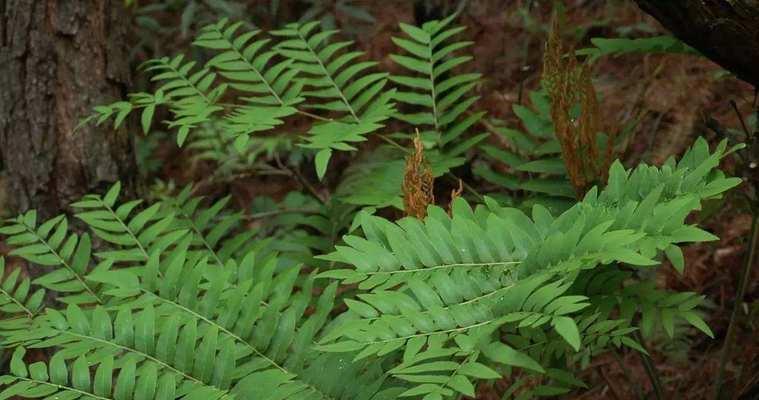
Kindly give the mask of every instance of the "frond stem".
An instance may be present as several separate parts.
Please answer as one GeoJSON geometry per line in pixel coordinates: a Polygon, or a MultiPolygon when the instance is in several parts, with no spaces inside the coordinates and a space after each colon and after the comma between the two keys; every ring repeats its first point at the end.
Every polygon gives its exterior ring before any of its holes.
{"type": "Polygon", "coordinates": [[[386,274],[390,275],[408,273],[425,272],[443,269],[461,267],[478,267],[501,266],[508,266],[521,264],[521,261],[512,261],[508,262],[480,263],[465,263],[445,264],[428,268],[421,268],[392,271],[379,271],[364,273],[366,276],[386,274]]]}
{"type": "Polygon", "coordinates": [[[51,386],[56,388],[62,391],[74,392],[80,394],[84,398],[94,399],[99,400],[113,400],[110,398],[98,396],[92,393],[87,392],[67,386],[39,380],[28,378],[16,377],[16,379],[43,385],[51,386]]]}
{"type": "Polygon", "coordinates": [[[101,203],[108,211],[108,212],[112,214],[125,231],[134,241],[143,255],[145,260],[149,260],[149,255],[144,247],[135,234],[128,226],[116,213],[112,208],[101,199],[101,203]]]}
{"type": "Polygon", "coordinates": [[[305,45],[309,52],[313,55],[322,71],[324,75],[329,81],[331,85],[335,88],[339,95],[341,100],[346,106],[351,114],[353,118],[356,122],[360,122],[360,120],[352,106],[347,99],[341,89],[334,80],[316,51],[311,46],[301,33],[300,30],[296,29],[298,37],[305,45]]]}
{"type": "Polygon", "coordinates": [[[25,223],[24,226],[28,233],[33,235],[58,259],[65,268],[71,272],[84,288],[84,289],[94,297],[99,304],[103,304],[103,301],[90,287],[84,280],[68,263],[45,239],[41,237],[33,230],[28,226],[25,223]]]}
{"type": "Polygon", "coordinates": [[[24,305],[16,299],[8,292],[1,287],[0,288],[0,293],[4,295],[9,298],[11,302],[15,303],[17,306],[21,308],[23,312],[27,314],[28,318],[28,319],[32,319],[34,317],[34,313],[24,305]]]}
{"type": "MultiPolygon", "coordinates": [[[[207,385],[204,382],[175,368],[169,364],[141,351],[106,340],[92,336],[79,334],[68,331],[56,330],[60,333],[75,337],[84,340],[88,340],[104,344],[109,345],[123,351],[133,353],[141,356],[159,365],[163,368],[167,369],[187,379],[200,384],[207,385]]],[[[219,388],[219,390],[227,392],[223,390],[219,388]]]]}

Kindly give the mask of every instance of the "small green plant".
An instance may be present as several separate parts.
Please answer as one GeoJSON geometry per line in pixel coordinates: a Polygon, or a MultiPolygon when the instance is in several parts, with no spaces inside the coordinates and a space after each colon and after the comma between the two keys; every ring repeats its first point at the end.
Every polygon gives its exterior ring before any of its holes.
{"type": "Polygon", "coordinates": [[[575,54],[579,55],[588,56],[592,62],[604,56],[618,56],[633,53],[660,53],[693,54],[697,55],[701,53],[676,38],[671,36],[664,35],[655,37],[631,39],[629,38],[591,38],[592,47],[578,50],[575,54]]]}
{"type": "MultiPolygon", "coordinates": [[[[683,244],[717,239],[685,218],[742,181],[719,171],[720,160],[734,151],[724,141],[711,150],[702,138],[678,161],[671,157],[663,166],[640,165],[628,170],[618,160],[597,174],[608,179],[588,181],[577,201],[577,187],[565,173],[565,192],[542,190],[565,198],[565,207],[552,211],[540,200],[507,206],[490,196],[466,200],[458,191],[447,209],[436,205],[433,180],[467,164],[472,149],[488,138],[472,92],[481,76],[461,71],[470,57],[456,54],[472,43],[453,39],[463,29],[452,25],[454,16],[418,27],[402,24],[395,42],[403,51],[390,57],[407,72],[397,76],[376,70],[377,66],[317,22],[288,25],[266,37],[259,31],[240,32],[241,24],[222,20],[203,29],[193,44],[213,54],[206,63],[179,56],[154,60],[145,64],[158,88],[97,109],[89,121],[122,123],[131,112],[138,112],[144,132],[153,130],[157,107],[170,111],[166,126],[176,133],[178,144],[229,173],[240,170],[265,171],[271,154],[296,153],[311,158],[322,187],[289,193],[281,203],[261,196],[247,209],[235,210],[229,198],[196,198],[192,185],[153,202],[121,198],[118,183],[104,194],[90,194],[73,204],[73,216],[87,231],[74,230],[67,214],[40,222],[33,210],[5,222],[0,228],[13,257],[45,272],[35,279],[27,278],[19,264],[0,261],[0,344],[12,354],[7,374],[0,376],[0,396],[114,399],[281,399],[328,400],[453,399],[475,395],[478,387],[506,377],[514,384],[503,398],[556,395],[587,387],[576,375],[600,353],[625,349],[646,353],[637,335],[679,337],[698,331],[713,335],[699,313],[703,298],[698,293],[661,291],[645,277],[666,258],[681,272],[684,267],[683,244]],[[286,121],[309,121],[294,138],[286,121]],[[361,143],[371,139],[383,143],[361,153],[361,143]],[[360,152],[343,172],[334,165],[360,152]],[[405,209],[410,216],[395,219],[390,208],[405,209]]],[[[547,145],[537,144],[517,132],[501,131],[529,156],[546,156],[556,168],[545,171],[546,160],[530,160],[513,166],[524,171],[559,175],[558,161],[568,162],[555,126],[551,90],[532,94],[537,113],[519,109],[528,131],[547,145]]],[[[489,149],[489,157],[506,155],[489,149]]],[[[516,189],[541,191],[521,184],[516,189]]]]}

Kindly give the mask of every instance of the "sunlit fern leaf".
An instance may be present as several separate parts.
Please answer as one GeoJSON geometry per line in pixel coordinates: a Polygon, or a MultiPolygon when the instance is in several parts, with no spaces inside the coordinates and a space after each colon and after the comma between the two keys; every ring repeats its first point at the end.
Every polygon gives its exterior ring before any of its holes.
{"type": "Polygon", "coordinates": [[[359,61],[363,54],[359,51],[342,51],[353,43],[349,41],[330,42],[330,38],[337,34],[336,30],[318,31],[319,21],[302,24],[294,23],[271,33],[285,39],[276,46],[276,51],[284,57],[295,61],[290,67],[300,71],[299,78],[307,89],[301,93],[311,100],[319,100],[319,103],[307,103],[309,109],[331,112],[330,119],[315,124],[309,132],[308,142],[304,147],[317,149],[321,153],[317,158],[317,171],[323,171],[331,155],[332,150],[346,151],[355,149],[352,144],[366,140],[365,136],[382,127],[384,122],[394,111],[393,97],[395,89],[385,90],[389,74],[380,72],[366,72],[378,63],[369,61],[359,61]]]}
{"type": "MultiPolygon", "coordinates": [[[[561,297],[568,286],[560,280],[548,285],[557,275],[550,273],[537,274],[531,279],[516,279],[519,262],[514,260],[518,253],[515,243],[501,248],[487,239],[499,240],[504,236],[491,229],[485,230],[475,221],[490,220],[479,210],[477,220],[474,211],[460,201],[450,219],[442,209],[431,207],[424,223],[412,218],[401,220],[398,225],[364,214],[361,227],[368,239],[351,236],[343,237],[348,246],[339,246],[329,259],[356,265],[357,270],[337,270],[325,272],[322,276],[338,277],[345,283],[359,283],[357,300],[345,300],[352,318],[348,317],[323,339],[321,349],[328,351],[360,351],[355,359],[376,355],[381,356],[422,341],[413,347],[420,349],[430,340],[442,340],[440,346],[460,335],[486,336],[505,323],[543,324],[561,316],[565,312],[582,308],[582,299],[561,297]]],[[[424,366],[428,359],[409,360],[391,372],[400,379],[425,384],[413,386],[408,395],[436,393],[448,396],[454,391],[471,396],[469,379],[456,373],[460,363],[476,362],[475,348],[463,349],[454,346],[451,351],[436,357],[460,355],[463,359],[424,366]],[[436,367],[451,372],[443,378],[436,367]]],[[[534,361],[525,361],[514,366],[539,368],[534,361]]],[[[537,231],[534,227],[526,227],[525,231],[537,231]]],[[[566,275],[570,269],[562,269],[566,275]]]]}
{"type": "Polygon", "coordinates": [[[3,318],[0,327],[11,317],[31,318],[42,308],[42,304],[45,294],[45,290],[41,288],[34,289],[31,284],[30,278],[26,276],[22,276],[22,272],[21,268],[13,268],[10,273],[6,273],[6,265],[4,257],[0,257],[0,312],[3,318]]]}
{"type": "Polygon", "coordinates": [[[58,268],[35,279],[32,283],[39,285],[47,289],[62,293],[57,299],[65,303],[86,303],[95,302],[102,303],[102,299],[96,287],[85,281],[84,276],[89,272],[91,255],[91,240],[87,233],[80,235],[69,232],[68,219],[63,214],[37,225],[37,213],[32,210],[12,220],[0,229],[0,234],[6,235],[6,243],[14,248],[9,254],[21,257],[37,266],[58,268]]]}
{"type": "Polygon", "coordinates": [[[85,222],[96,236],[112,246],[95,254],[101,258],[116,263],[133,264],[147,261],[151,252],[165,250],[188,232],[183,229],[174,229],[174,222],[176,218],[175,214],[161,215],[160,210],[161,204],[155,204],[145,209],[136,211],[137,207],[141,204],[141,200],[134,200],[118,205],[117,200],[121,187],[120,183],[115,183],[104,196],[90,194],[85,196],[79,201],[71,205],[79,211],[74,215],[85,222]]]}
{"type": "Polygon", "coordinates": [[[179,55],[172,58],[164,57],[146,62],[146,70],[154,74],[150,81],[164,82],[157,91],[163,92],[170,109],[174,115],[174,119],[168,122],[169,127],[178,128],[177,143],[181,146],[185,141],[190,131],[199,125],[209,121],[214,114],[224,109],[218,102],[227,89],[227,83],[222,83],[214,86],[217,75],[206,66],[198,70],[194,70],[197,63],[193,61],[186,61],[183,55],[179,55]]]}
{"type": "Polygon", "coordinates": [[[0,385],[5,388],[0,394],[0,398],[19,396],[25,398],[36,398],[40,397],[68,399],[83,398],[109,400],[166,400],[175,399],[196,400],[207,399],[220,400],[225,399],[230,400],[235,398],[213,387],[184,382],[174,373],[163,370],[155,363],[140,358],[126,357],[121,360],[116,360],[110,355],[77,356],[73,361],[61,351],[55,354],[47,363],[40,361],[28,365],[23,359],[26,351],[25,347],[17,347],[11,362],[10,374],[0,377],[0,385]],[[94,367],[94,379],[90,369],[94,367]]]}
{"type": "Polygon", "coordinates": [[[426,22],[421,28],[402,23],[399,26],[406,36],[402,38],[394,37],[392,41],[406,53],[402,55],[394,54],[390,57],[412,75],[392,76],[391,79],[402,88],[395,96],[396,100],[412,108],[422,110],[415,113],[396,113],[394,117],[421,128],[423,135],[431,134],[434,143],[452,157],[459,156],[485,138],[487,134],[478,134],[467,139],[463,139],[465,133],[471,129],[485,113],[466,114],[479,97],[468,95],[479,82],[481,75],[476,73],[452,74],[451,71],[471,60],[472,56],[456,56],[455,52],[474,44],[466,41],[452,42],[448,40],[465,29],[464,27],[448,27],[458,15],[454,14],[445,19],[426,22]]]}

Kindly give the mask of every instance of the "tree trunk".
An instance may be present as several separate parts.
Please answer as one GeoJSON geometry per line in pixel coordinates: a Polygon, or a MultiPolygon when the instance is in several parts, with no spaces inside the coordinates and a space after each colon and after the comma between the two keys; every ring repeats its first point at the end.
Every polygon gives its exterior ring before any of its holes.
{"type": "Polygon", "coordinates": [[[671,31],[680,39],[739,77],[759,88],[759,0],[635,0],[641,9],[655,18],[665,27],[671,31]]]}
{"type": "Polygon", "coordinates": [[[120,179],[128,189],[132,184],[135,171],[132,140],[125,129],[115,130],[106,125],[101,127],[85,126],[74,132],[81,118],[87,115],[93,106],[122,98],[126,92],[130,76],[126,44],[127,22],[122,0],[0,0],[0,213],[13,214],[32,208],[37,209],[41,217],[50,217],[66,209],[70,202],[89,192],[101,190],[120,179]]]}

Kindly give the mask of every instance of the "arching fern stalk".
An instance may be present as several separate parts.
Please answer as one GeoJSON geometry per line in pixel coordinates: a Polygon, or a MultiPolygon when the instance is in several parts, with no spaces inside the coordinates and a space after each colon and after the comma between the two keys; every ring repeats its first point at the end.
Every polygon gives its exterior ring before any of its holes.
{"type": "Polygon", "coordinates": [[[175,117],[166,123],[177,130],[179,146],[185,143],[191,131],[204,124],[215,123],[233,143],[238,152],[245,152],[251,134],[271,130],[283,124],[284,120],[297,114],[311,118],[313,123],[302,146],[316,151],[316,168],[319,178],[323,177],[333,151],[354,151],[356,143],[366,140],[366,136],[383,127],[386,120],[394,117],[432,134],[439,153],[431,154],[433,161],[438,160],[436,171],[444,171],[462,163],[464,153],[488,135],[481,133],[465,139],[465,134],[480,120],[482,113],[467,114],[478,97],[467,95],[479,81],[480,74],[452,74],[453,70],[469,60],[471,56],[453,56],[454,52],[469,46],[472,42],[450,42],[451,38],[462,31],[462,27],[448,28],[455,16],[439,21],[432,21],[419,28],[401,24],[408,38],[395,38],[394,42],[410,55],[393,55],[393,59],[416,76],[391,76],[385,72],[371,72],[377,62],[362,60],[363,52],[349,50],[352,41],[331,41],[339,32],[335,30],[320,31],[318,22],[288,24],[284,29],[269,32],[282,40],[274,45],[258,31],[240,32],[241,23],[231,23],[225,19],[203,28],[193,44],[216,53],[204,66],[181,56],[148,61],[146,70],[154,75],[151,80],[162,84],[152,93],[131,94],[131,99],[95,108],[95,114],[86,120],[102,123],[112,117],[118,127],[132,111],[140,110],[143,130],[149,132],[157,106],[166,106],[175,117]],[[414,114],[397,113],[395,109],[395,100],[413,106],[422,106],[426,111],[414,114]],[[403,89],[399,92],[388,84],[390,79],[403,89]],[[226,99],[234,96],[232,103],[226,99]]]}
{"type": "Polygon", "coordinates": [[[164,82],[154,93],[133,93],[131,102],[119,102],[95,108],[96,114],[86,120],[101,123],[114,116],[117,127],[132,110],[141,109],[143,129],[148,132],[157,106],[166,105],[176,117],[167,124],[178,129],[177,143],[181,146],[193,128],[210,121],[221,119],[223,129],[228,130],[239,152],[245,150],[250,134],[271,130],[283,123],[283,119],[298,113],[316,120],[303,146],[317,151],[316,164],[318,175],[323,176],[333,150],[346,151],[355,150],[354,144],[365,140],[366,135],[379,129],[394,111],[394,89],[385,90],[388,73],[367,72],[376,62],[356,62],[363,52],[345,50],[352,42],[329,42],[338,30],[318,31],[319,23],[291,24],[270,34],[284,39],[271,49],[268,39],[258,39],[259,31],[239,33],[241,23],[230,23],[225,19],[202,29],[193,45],[219,52],[198,70],[195,61],[185,62],[183,56],[153,60],[147,63],[147,71],[157,73],[151,80],[164,82]],[[221,102],[230,87],[241,94],[233,104],[221,102]],[[218,84],[217,74],[225,79],[218,84]],[[327,115],[316,115],[312,110],[327,115]]]}
{"type": "Polygon", "coordinates": [[[375,366],[356,364],[324,376],[321,366],[335,358],[313,352],[312,345],[334,306],[336,284],[319,288],[315,297],[314,274],[302,274],[300,266],[280,262],[275,255],[261,256],[249,248],[250,236],[236,224],[239,219],[223,210],[224,199],[207,209],[199,208],[199,201],[188,197],[189,189],[177,198],[138,210],[139,202],[118,203],[118,185],[103,196],[89,195],[75,205],[85,211],[77,214],[106,245],[93,256],[77,235],[67,233],[64,216],[37,225],[32,212],[2,227],[10,243],[21,246],[12,253],[34,264],[55,268],[52,272],[32,282],[23,279],[19,289],[10,291],[20,272],[14,272],[3,286],[9,317],[2,322],[3,345],[14,349],[10,375],[4,376],[1,397],[16,395],[29,397],[52,396],[127,399],[211,398],[220,399],[294,396],[305,399],[393,399],[383,392],[384,373],[375,366]],[[61,312],[52,307],[39,314],[40,291],[29,299],[24,292],[36,284],[67,293],[58,300],[69,303],[61,312]],[[51,360],[28,365],[24,360],[27,349],[55,348],[51,360]],[[347,379],[361,384],[346,389],[335,384],[347,379]]]}
{"type": "MultiPolygon", "coordinates": [[[[620,263],[643,267],[659,264],[655,259],[662,250],[677,263],[678,243],[713,240],[715,236],[686,223],[684,218],[704,200],[717,196],[741,181],[714,170],[726,151],[724,141],[711,155],[702,139],[677,163],[671,160],[661,168],[642,166],[628,172],[618,163],[613,164],[607,189],[590,191],[584,200],[556,218],[542,206],[535,206],[531,218],[516,209],[503,208],[491,201],[472,210],[462,199],[456,201],[450,218],[441,208],[431,207],[424,221],[407,218],[394,223],[365,214],[360,222],[365,237],[345,236],[345,244],[325,258],[353,267],[324,272],[320,276],[340,279],[345,284],[358,284],[357,300],[345,300],[349,310],[322,343],[323,351],[359,351],[356,359],[402,351],[403,359],[389,373],[413,385],[404,395],[424,395],[428,399],[451,396],[455,393],[474,396],[471,378],[496,377],[499,366],[519,367],[540,373],[564,356],[591,344],[607,320],[590,319],[597,311],[585,295],[568,292],[578,277],[597,267],[620,263]],[[509,330],[518,336],[505,345],[497,331],[509,330]],[[534,343],[536,335],[536,329],[544,339],[534,343]],[[551,339],[551,335],[563,338],[562,343],[551,339]]],[[[686,321],[711,334],[701,319],[693,312],[681,314],[686,321]]],[[[617,333],[617,338],[609,343],[640,348],[629,336],[617,333]]],[[[669,332],[673,315],[670,311],[663,322],[669,332]]],[[[635,301],[618,306],[624,310],[637,306],[635,301]]],[[[685,311],[698,305],[695,301],[685,311]]]]}

